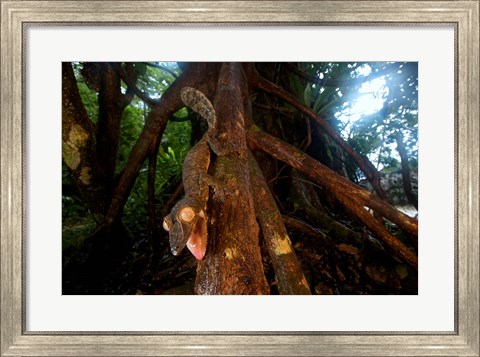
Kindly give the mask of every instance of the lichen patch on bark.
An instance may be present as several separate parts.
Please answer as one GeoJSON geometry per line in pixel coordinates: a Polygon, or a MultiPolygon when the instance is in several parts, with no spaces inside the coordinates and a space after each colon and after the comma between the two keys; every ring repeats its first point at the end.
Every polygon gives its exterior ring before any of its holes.
{"type": "Polygon", "coordinates": [[[292,249],[290,239],[286,236],[282,236],[275,232],[274,242],[274,251],[276,255],[284,255],[292,253],[292,249]]]}
{"type": "Polygon", "coordinates": [[[71,170],[76,170],[81,160],[80,156],[80,152],[74,147],[72,147],[66,143],[62,141],[62,156],[65,163],[71,170]]]}
{"type": "Polygon", "coordinates": [[[237,254],[237,252],[235,248],[226,248],[224,252],[225,258],[231,260],[235,258],[237,254]]]}
{"type": "Polygon", "coordinates": [[[69,134],[69,142],[70,146],[75,147],[80,147],[78,148],[84,147],[86,143],[89,137],[89,136],[85,129],[83,129],[80,125],[74,124],[71,128],[69,134]]]}
{"type": "Polygon", "coordinates": [[[79,125],[74,124],[70,129],[67,141],[62,141],[62,154],[64,161],[68,167],[72,170],[76,170],[81,162],[81,150],[87,143],[89,136],[86,130],[79,125]]]}
{"type": "Polygon", "coordinates": [[[85,185],[89,185],[91,182],[91,168],[87,166],[82,168],[81,172],[79,177],[83,184],[85,185]]]}

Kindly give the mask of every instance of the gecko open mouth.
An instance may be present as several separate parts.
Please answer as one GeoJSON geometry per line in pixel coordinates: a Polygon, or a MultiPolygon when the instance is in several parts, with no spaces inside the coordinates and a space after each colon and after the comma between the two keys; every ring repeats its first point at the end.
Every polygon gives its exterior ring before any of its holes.
{"type": "Polygon", "coordinates": [[[205,215],[201,211],[195,225],[192,231],[186,244],[191,253],[194,255],[197,260],[201,260],[205,257],[207,242],[207,221],[205,215]]]}

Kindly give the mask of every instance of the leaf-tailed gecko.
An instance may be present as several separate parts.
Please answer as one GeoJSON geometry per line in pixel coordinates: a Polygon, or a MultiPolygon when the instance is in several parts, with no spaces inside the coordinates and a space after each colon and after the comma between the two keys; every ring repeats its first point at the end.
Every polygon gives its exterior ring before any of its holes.
{"type": "Polygon", "coordinates": [[[210,131],[215,125],[215,112],[212,104],[204,94],[194,88],[186,87],[181,90],[181,96],[184,103],[207,120],[209,127],[208,131],[196,145],[190,150],[185,159],[182,170],[182,178],[185,191],[185,195],[172,209],[169,215],[164,218],[163,228],[169,232],[170,247],[173,255],[179,255],[186,245],[196,259],[202,260],[206,254],[207,242],[207,217],[206,210],[211,180],[209,180],[208,170],[210,163],[210,149],[208,141],[210,131]]]}

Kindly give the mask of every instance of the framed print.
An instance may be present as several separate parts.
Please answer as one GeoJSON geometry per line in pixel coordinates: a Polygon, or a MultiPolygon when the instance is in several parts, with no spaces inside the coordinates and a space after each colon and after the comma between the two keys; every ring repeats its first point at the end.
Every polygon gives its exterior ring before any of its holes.
{"type": "Polygon", "coordinates": [[[479,356],[479,66],[479,1],[7,1],[1,0],[1,279],[1,356],[315,355],[479,356]],[[402,176],[402,199],[418,209],[411,216],[399,212],[376,172],[385,177],[402,176]],[[321,224],[309,215],[305,205],[318,196],[325,213],[321,224]],[[319,228],[334,217],[338,229],[334,235],[319,228]],[[261,231],[262,244],[235,241],[237,236],[258,238],[261,231]],[[237,224],[230,235],[221,230],[223,220],[237,224]],[[358,241],[342,240],[341,229],[358,241]],[[90,237],[78,243],[79,231],[90,237]],[[123,245],[137,248],[120,254],[123,245]],[[333,126],[343,129],[341,135],[331,131],[333,126]],[[92,190],[92,182],[104,182],[92,190]]]}

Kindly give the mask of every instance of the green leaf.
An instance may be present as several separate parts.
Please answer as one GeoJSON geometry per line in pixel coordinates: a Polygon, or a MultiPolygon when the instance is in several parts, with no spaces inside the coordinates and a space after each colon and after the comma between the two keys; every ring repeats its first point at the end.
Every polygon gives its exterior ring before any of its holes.
{"type": "Polygon", "coordinates": [[[174,161],[175,159],[175,154],[174,150],[170,147],[169,146],[167,150],[169,155],[174,161]]]}
{"type": "Polygon", "coordinates": [[[304,104],[308,107],[310,107],[311,99],[311,92],[312,88],[310,83],[308,83],[304,91],[304,104]]]}
{"type": "Polygon", "coordinates": [[[312,108],[314,112],[316,112],[318,111],[320,107],[323,102],[324,96],[321,95],[323,94],[319,94],[317,98],[314,103],[313,108],[312,108]]]}

